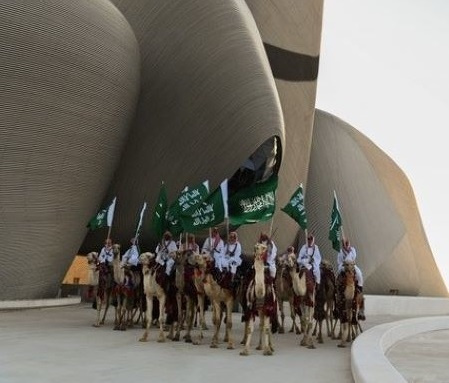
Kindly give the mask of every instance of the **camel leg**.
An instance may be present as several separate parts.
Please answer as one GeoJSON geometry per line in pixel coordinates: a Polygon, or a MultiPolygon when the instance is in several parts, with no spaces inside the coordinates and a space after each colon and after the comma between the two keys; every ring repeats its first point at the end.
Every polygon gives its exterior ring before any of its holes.
{"type": "Polygon", "coordinates": [[[192,298],[187,298],[186,309],[186,323],[187,327],[185,336],[184,337],[186,343],[192,343],[191,331],[192,329],[195,309],[192,298]]]}
{"type": "Polygon", "coordinates": [[[213,348],[217,348],[218,346],[218,341],[219,333],[221,325],[221,316],[222,318],[221,311],[221,303],[216,301],[212,301],[214,302],[212,303],[214,307],[213,312],[213,322],[215,326],[215,331],[213,336],[212,339],[210,347],[213,348]]]}
{"type": "MultiPolygon", "coordinates": [[[[198,302],[199,316],[199,320],[200,330],[208,330],[205,319],[205,296],[202,294],[198,294],[198,302]]],[[[202,331],[201,333],[201,339],[202,337],[202,331]]]]}
{"type": "Polygon", "coordinates": [[[268,356],[269,356],[273,355],[273,351],[272,349],[270,337],[271,331],[271,323],[269,316],[262,314],[261,318],[263,322],[263,340],[262,344],[263,350],[263,355],[268,356]]]}
{"type": "Polygon", "coordinates": [[[228,344],[227,349],[234,349],[234,343],[232,335],[232,315],[233,303],[233,299],[229,299],[226,303],[226,326],[227,342],[228,344]]]}
{"type": "Polygon", "coordinates": [[[96,302],[96,322],[92,325],[95,327],[100,327],[101,306],[101,300],[96,294],[95,298],[96,302]]]}
{"type": "MultiPolygon", "coordinates": [[[[283,301],[280,299],[278,304],[279,306],[280,315],[281,319],[281,323],[279,329],[278,328],[278,333],[281,334],[285,333],[285,329],[284,324],[285,320],[284,305],[283,301]]],[[[292,331],[291,329],[290,332],[292,331]]]]}
{"type": "Polygon", "coordinates": [[[101,318],[100,325],[104,325],[107,313],[109,308],[110,302],[110,291],[109,293],[105,293],[105,306],[102,319],[101,318]]]}
{"type": "Polygon", "coordinates": [[[249,354],[249,349],[251,341],[253,330],[254,332],[254,319],[252,315],[248,320],[247,331],[248,329],[247,334],[246,341],[244,347],[244,348],[240,353],[240,355],[244,356],[248,356],[249,354]]]}
{"type": "Polygon", "coordinates": [[[197,345],[201,344],[201,340],[203,339],[203,330],[207,330],[207,327],[205,322],[204,307],[204,295],[198,294],[197,298],[198,302],[197,309],[195,309],[195,313],[198,313],[199,310],[199,334],[198,339],[193,343],[197,345]]]}
{"type": "Polygon", "coordinates": [[[176,329],[174,337],[173,336],[172,341],[179,341],[180,339],[180,332],[183,321],[182,301],[182,297],[181,293],[177,293],[176,296],[177,305],[178,309],[178,319],[176,325],[176,329]]]}
{"type": "Polygon", "coordinates": [[[318,334],[317,339],[318,343],[322,344],[323,342],[322,330],[323,320],[319,320],[321,321],[316,321],[315,328],[318,324],[318,334]]]}
{"type": "Polygon", "coordinates": [[[152,319],[152,309],[153,301],[152,296],[146,296],[147,308],[147,318],[148,318],[146,322],[145,330],[142,336],[142,337],[138,340],[142,342],[146,342],[148,341],[149,331],[151,325],[152,319]]]}
{"type": "Polygon", "coordinates": [[[262,314],[261,312],[259,315],[259,340],[258,344],[256,348],[256,350],[262,350],[263,348],[262,343],[262,339],[264,335],[264,330],[262,314]]]}
{"type": "Polygon", "coordinates": [[[349,333],[349,323],[347,322],[343,323],[341,323],[341,340],[339,344],[338,343],[338,347],[343,348],[345,348],[347,344],[347,341],[349,333]]]}

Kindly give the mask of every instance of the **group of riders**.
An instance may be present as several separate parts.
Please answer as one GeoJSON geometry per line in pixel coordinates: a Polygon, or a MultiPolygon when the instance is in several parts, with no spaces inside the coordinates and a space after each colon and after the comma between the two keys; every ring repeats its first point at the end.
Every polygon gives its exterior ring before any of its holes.
{"type": "MultiPolygon", "coordinates": [[[[214,227],[210,231],[201,248],[197,243],[194,234],[187,234],[185,242],[176,242],[170,232],[166,231],[155,249],[156,261],[159,271],[159,282],[169,296],[173,294],[175,260],[173,255],[178,252],[189,251],[202,254],[206,253],[210,255],[214,262],[214,275],[219,284],[223,287],[235,291],[245,273],[252,266],[246,260],[242,253],[242,247],[239,241],[237,232],[233,231],[228,234],[226,242],[221,236],[218,228],[214,227]]],[[[296,254],[294,246],[289,246],[285,253],[279,254],[274,240],[266,233],[262,232],[257,242],[266,245],[265,266],[265,282],[274,284],[278,267],[284,263],[288,257],[295,256],[297,270],[302,269],[307,272],[308,283],[317,292],[321,282],[321,272],[322,260],[319,248],[315,241],[314,235],[308,234],[305,242],[296,254]]],[[[349,238],[343,238],[341,249],[337,255],[337,279],[343,276],[345,263],[349,261],[354,265],[356,290],[361,295],[363,291],[363,276],[360,268],[355,265],[357,255],[356,250],[350,243],[349,238]]],[[[136,279],[135,274],[141,272],[141,266],[139,260],[139,250],[136,238],[131,238],[131,245],[121,258],[120,267],[125,268],[125,278],[124,285],[132,289],[136,279]]],[[[98,268],[100,276],[105,273],[111,273],[111,266],[114,256],[112,239],[108,238],[98,256],[98,268]]],[[[362,307],[358,314],[358,319],[365,319],[362,307]]],[[[277,320],[277,313],[273,320],[277,320]]]]}

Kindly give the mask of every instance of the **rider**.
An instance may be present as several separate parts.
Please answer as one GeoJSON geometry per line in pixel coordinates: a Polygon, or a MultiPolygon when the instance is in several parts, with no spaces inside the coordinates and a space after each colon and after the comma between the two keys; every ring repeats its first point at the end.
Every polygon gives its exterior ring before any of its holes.
{"type": "Polygon", "coordinates": [[[133,237],[130,241],[131,242],[131,246],[124,254],[120,263],[120,267],[125,268],[125,285],[130,287],[134,286],[134,278],[133,276],[134,272],[138,271],[139,257],[139,251],[137,245],[137,238],[133,237]]]}
{"type": "Polygon", "coordinates": [[[273,240],[269,238],[268,234],[262,232],[260,235],[259,239],[259,243],[265,244],[267,247],[267,257],[265,263],[269,270],[270,276],[274,279],[276,275],[276,264],[277,248],[273,240]]]}
{"type": "Polygon", "coordinates": [[[180,250],[186,251],[187,250],[191,250],[196,253],[199,253],[199,245],[196,243],[195,236],[193,233],[189,233],[187,236],[187,242],[185,243],[181,243],[180,248],[180,250]]]}
{"type": "MultiPolygon", "coordinates": [[[[355,265],[355,261],[357,256],[356,250],[350,243],[349,238],[343,239],[341,250],[337,253],[337,269],[339,274],[344,271],[344,261],[350,261],[354,262],[354,268],[356,276],[357,282],[357,288],[360,293],[363,293],[363,282],[364,282],[362,273],[359,267],[355,265]]],[[[359,319],[365,319],[364,311],[363,306],[359,309],[359,319]]]]}
{"type": "MultiPolygon", "coordinates": [[[[316,285],[319,285],[321,278],[320,266],[321,260],[321,255],[318,247],[315,243],[315,238],[311,233],[307,237],[307,243],[302,246],[298,254],[297,262],[300,267],[306,267],[308,270],[312,269],[316,285]]],[[[320,286],[315,286],[318,288],[320,286]]]]}
{"type": "Polygon", "coordinates": [[[222,271],[222,260],[225,254],[225,246],[224,242],[221,238],[217,227],[214,227],[211,232],[211,236],[207,237],[204,242],[202,248],[202,252],[209,252],[213,256],[216,268],[222,271]]]}
{"type": "Polygon", "coordinates": [[[156,260],[158,263],[165,267],[165,272],[167,276],[170,276],[173,267],[176,261],[169,255],[172,253],[177,251],[178,249],[176,244],[172,237],[171,231],[166,231],[163,235],[161,242],[157,246],[155,251],[157,255],[156,260]]]}
{"type": "Polygon", "coordinates": [[[242,263],[241,254],[242,254],[242,250],[240,242],[238,240],[238,233],[234,231],[229,233],[229,238],[227,243],[225,246],[225,254],[222,260],[222,269],[231,271],[233,278],[236,273],[237,269],[242,263]]]}

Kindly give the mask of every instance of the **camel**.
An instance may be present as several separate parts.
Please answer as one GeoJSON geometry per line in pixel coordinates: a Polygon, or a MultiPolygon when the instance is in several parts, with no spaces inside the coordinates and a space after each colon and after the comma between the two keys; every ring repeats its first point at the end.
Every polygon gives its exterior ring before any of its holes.
{"type": "Polygon", "coordinates": [[[117,304],[115,314],[115,321],[114,330],[119,330],[123,331],[126,330],[127,325],[132,317],[132,309],[129,298],[132,293],[131,289],[125,285],[125,268],[120,265],[121,260],[120,245],[114,243],[113,248],[114,257],[112,263],[115,286],[114,291],[117,304]]]}
{"type": "Polygon", "coordinates": [[[247,306],[245,316],[245,336],[246,340],[244,345],[244,349],[239,354],[245,356],[249,355],[249,350],[254,327],[255,315],[259,316],[260,324],[260,339],[258,349],[263,349],[263,355],[273,355],[274,349],[272,345],[272,336],[270,318],[270,311],[277,309],[276,300],[273,283],[267,283],[264,266],[266,257],[267,246],[258,242],[254,249],[254,276],[250,282],[246,291],[246,300],[247,306]]]}
{"type": "Polygon", "coordinates": [[[225,307],[226,313],[226,330],[224,340],[227,344],[227,349],[234,349],[234,343],[232,335],[232,313],[234,302],[234,295],[232,290],[220,286],[215,277],[216,271],[214,268],[214,259],[208,252],[204,252],[200,257],[196,257],[197,266],[201,264],[199,275],[203,274],[203,286],[205,294],[209,297],[212,306],[213,322],[215,328],[210,347],[213,348],[217,348],[219,335],[222,319],[222,303],[225,307]]]}
{"type": "Polygon", "coordinates": [[[166,294],[162,286],[157,283],[156,278],[156,269],[161,266],[155,262],[155,254],[148,252],[140,254],[139,260],[142,265],[144,294],[146,299],[145,326],[145,331],[139,341],[144,342],[148,341],[149,335],[149,330],[153,321],[153,298],[156,297],[159,302],[159,316],[158,320],[159,326],[159,331],[158,342],[165,342],[166,338],[165,338],[163,322],[163,316],[166,300],[166,294]]]}
{"type": "Polygon", "coordinates": [[[110,303],[114,281],[113,280],[111,271],[108,265],[98,263],[98,252],[91,252],[87,254],[88,268],[88,281],[90,294],[94,294],[95,303],[94,302],[97,313],[96,320],[93,326],[95,327],[99,327],[104,324],[110,303]],[[100,315],[103,308],[103,316],[100,315]],[[96,291],[94,292],[96,286],[96,291]]]}
{"type": "Polygon", "coordinates": [[[303,336],[300,342],[300,346],[305,346],[310,349],[314,349],[315,348],[312,335],[312,330],[314,314],[315,294],[315,288],[313,280],[313,272],[302,266],[298,271],[297,263],[295,257],[289,257],[288,262],[289,270],[293,285],[293,289],[295,294],[295,305],[300,312],[301,331],[303,336]]]}
{"type": "Polygon", "coordinates": [[[178,311],[178,319],[176,325],[176,332],[172,340],[179,341],[180,337],[180,332],[182,324],[186,321],[186,333],[184,337],[186,343],[191,343],[192,341],[191,333],[197,302],[197,292],[194,280],[194,257],[195,253],[191,250],[182,251],[180,250],[176,252],[174,257],[175,263],[175,283],[177,291],[176,296],[178,311]],[[185,311],[183,309],[185,301],[185,311]]]}
{"type": "Polygon", "coordinates": [[[327,336],[332,338],[333,315],[336,304],[336,283],[335,276],[332,264],[327,260],[323,259],[320,265],[321,273],[321,282],[316,294],[315,301],[316,299],[316,304],[314,316],[316,321],[312,335],[316,335],[317,331],[318,331],[317,339],[318,343],[323,343],[322,326],[324,320],[326,324],[327,336]]]}
{"type": "Polygon", "coordinates": [[[351,342],[356,337],[360,327],[357,317],[360,301],[360,295],[356,288],[356,279],[354,265],[356,264],[352,261],[344,261],[344,271],[337,277],[337,312],[341,327],[340,332],[341,340],[337,347],[343,348],[347,346],[347,342],[351,342]]]}
{"type": "MultiPolygon", "coordinates": [[[[278,305],[281,318],[280,325],[278,332],[281,333],[285,333],[285,329],[284,325],[285,321],[284,302],[288,302],[290,310],[290,316],[292,320],[292,325],[289,332],[295,332],[296,334],[300,334],[300,330],[296,322],[296,312],[294,304],[294,294],[291,277],[289,271],[287,263],[287,259],[279,259],[275,281],[275,287],[278,300],[279,304],[278,305]]],[[[297,256],[293,253],[289,253],[286,257],[292,256],[295,260],[297,256]]]]}

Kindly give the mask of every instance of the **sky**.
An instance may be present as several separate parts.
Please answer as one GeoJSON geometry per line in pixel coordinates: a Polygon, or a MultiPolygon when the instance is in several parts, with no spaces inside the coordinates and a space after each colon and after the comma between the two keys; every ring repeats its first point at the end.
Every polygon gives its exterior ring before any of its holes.
{"type": "Polygon", "coordinates": [[[448,137],[449,119],[449,53],[449,0],[324,0],[323,23],[316,107],[335,115],[363,133],[395,161],[408,177],[414,192],[425,231],[436,263],[449,291],[449,196],[447,183],[449,179],[449,141],[448,137]]]}

